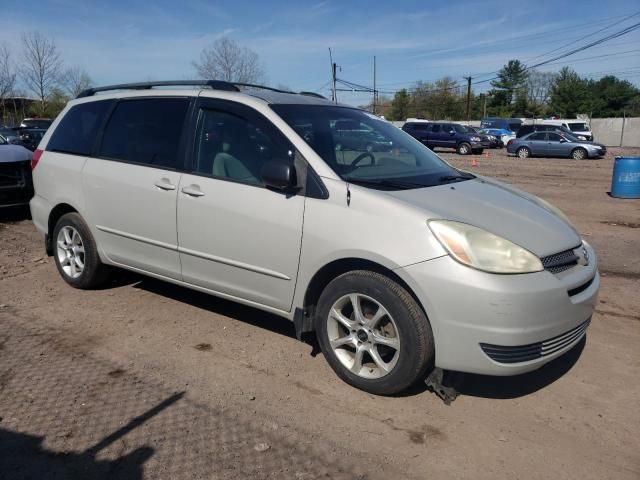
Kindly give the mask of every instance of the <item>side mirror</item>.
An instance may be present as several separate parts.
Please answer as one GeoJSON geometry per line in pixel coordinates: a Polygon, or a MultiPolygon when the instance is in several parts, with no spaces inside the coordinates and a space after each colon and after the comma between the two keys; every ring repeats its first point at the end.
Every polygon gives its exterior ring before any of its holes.
{"type": "Polygon", "coordinates": [[[268,187],[277,190],[284,191],[294,189],[297,185],[297,179],[294,165],[271,160],[266,162],[263,166],[261,172],[261,177],[264,184],[268,187]]]}
{"type": "Polygon", "coordinates": [[[568,141],[564,138],[560,138],[559,142],[561,143],[565,143],[568,141]]]}
{"type": "Polygon", "coordinates": [[[455,131],[454,130],[450,130],[449,133],[450,135],[454,135],[455,133],[455,131]]]}

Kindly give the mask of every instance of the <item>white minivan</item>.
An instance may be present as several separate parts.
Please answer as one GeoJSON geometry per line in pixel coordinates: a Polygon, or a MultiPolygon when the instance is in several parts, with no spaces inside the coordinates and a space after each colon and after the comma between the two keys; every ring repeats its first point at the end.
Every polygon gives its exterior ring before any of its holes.
{"type": "Polygon", "coordinates": [[[531,371],[566,352],[583,339],[594,310],[599,286],[596,255],[556,207],[512,186],[454,168],[408,134],[372,114],[307,93],[300,94],[217,81],[182,81],[118,85],[87,90],[70,102],[45,135],[32,160],[35,195],[30,203],[33,220],[64,281],[76,288],[95,288],[113,267],[127,269],[261,309],[293,321],[297,335],[315,331],[325,357],[337,374],[349,384],[375,394],[394,394],[443,369],[494,375],[512,375],[531,371]],[[370,149],[360,139],[365,131],[382,146],[370,149]],[[348,141],[349,131],[359,136],[348,141]]]}

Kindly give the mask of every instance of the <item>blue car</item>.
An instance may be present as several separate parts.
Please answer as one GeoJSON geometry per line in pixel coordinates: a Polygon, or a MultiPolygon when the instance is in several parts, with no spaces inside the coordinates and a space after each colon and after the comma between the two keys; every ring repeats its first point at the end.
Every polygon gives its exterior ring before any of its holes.
{"type": "Polygon", "coordinates": [[[480,133],[487,135],[492,135],[500,139],[503,144],[503,146],[507,144],[509,140],[516,138],[516,134],[510,130],[497,128],[485,128],[480,130],[480,133]]]}
{"type": "Polygon", "coordinates": [[[556,157],[568,157],[578,160],[602,157],[606,152],[606,147],[602,144],[580,140],[573,136],[567,134],[555,132],[534,132],[523,137],[510,140],[507,146],[507,153],[514,154],[523,159],[533,156],[556,157]]]}
{"type": "Polygon", "coordinates": [[[518,118],[510,118],[490,117],[486,117],[481,120],[481,128],[491,128],[508,130],[515,133],[522,125],[522,120],[518,118]]]}

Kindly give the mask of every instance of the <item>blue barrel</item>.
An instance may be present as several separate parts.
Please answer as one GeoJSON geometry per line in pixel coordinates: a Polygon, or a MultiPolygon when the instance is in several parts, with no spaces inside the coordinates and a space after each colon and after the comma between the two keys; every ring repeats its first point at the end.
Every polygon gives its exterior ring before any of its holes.
{"type": "Polygon", "coordinates": [[[611,189],[611,196],[619,198],[640,198],[640,157],[615,157],[613,171],[611,189]]]}

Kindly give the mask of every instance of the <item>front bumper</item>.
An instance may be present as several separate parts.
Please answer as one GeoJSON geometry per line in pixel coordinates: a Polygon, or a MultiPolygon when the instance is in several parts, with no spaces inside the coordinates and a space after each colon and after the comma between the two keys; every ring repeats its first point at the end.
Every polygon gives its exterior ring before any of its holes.
{"type": "Polygon", "coordinates": [[[33,194],[33,185],[29,161],[0,163],[0,207],[5,207],[28,204],[33,194]]]}
{"type": "Polygon", "coordinates": [[[589,265],[578,265],[566,271],[556,274],[545,271],[530,274],[510,275],[489,274],[461,265],[448,256],[398,269],[398,273],[412,287],[424,306],[432,326],[435,342],[436,366],[444,369],[490,375],[515,375],[534,370],[569,350],[583,338],[596,305],[599,283],[595,253],[587,246],[590,259],[589,265]]]}

